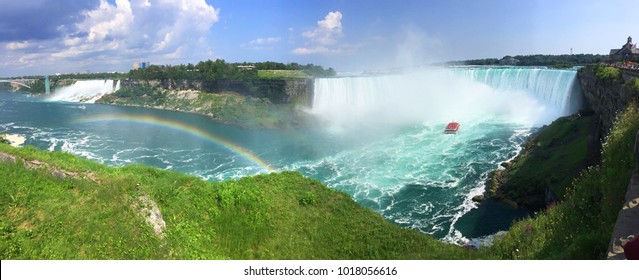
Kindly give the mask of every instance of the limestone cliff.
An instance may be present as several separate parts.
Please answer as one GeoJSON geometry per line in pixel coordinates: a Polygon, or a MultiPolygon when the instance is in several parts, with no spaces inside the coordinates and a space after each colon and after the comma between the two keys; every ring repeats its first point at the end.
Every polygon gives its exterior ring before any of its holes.
{"type": "Polygon", "coordinates": [[[221,92],[234,92],[244,96],[267,98],[274,104],[290,104],[309,105],[312,100],[314,83],[313,78],[299,78],[295,79],[262,79],[254,80],[249,83],[240,81],[228,80],[205,80],[171,79],[141,80],[132,79],[122,80],[121,87],[141,87],[145,86],[169,90],[193,90],[212,93],[221,92]]]}
{"type": "Polygon", "coordinates": [[[615,79],[600,79],[595,73],[595,67],[589,66],[583,68],[578,71],[578,77],[582,87],[582,90],[588,106],[595,114],[599,116],[601,129],[600,130],[601,135],[604,136],[609,132],[618,113],[624,111],[628,105],[632,100],[639,101],[639,89],[633,86],[634,77],[629,75],[623,75],[615,79]]]}

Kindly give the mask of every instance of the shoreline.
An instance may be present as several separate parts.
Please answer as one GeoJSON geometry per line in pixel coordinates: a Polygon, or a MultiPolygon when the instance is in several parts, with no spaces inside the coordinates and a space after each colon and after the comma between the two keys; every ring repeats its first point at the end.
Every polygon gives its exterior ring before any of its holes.
{"type": "Polygon", "coordinates": [[[5,138],[10,142],[11,146],[15,147],[19,147],[23,145],[26,139],[24,136],[17,134],[4,134],[5,138]]]}

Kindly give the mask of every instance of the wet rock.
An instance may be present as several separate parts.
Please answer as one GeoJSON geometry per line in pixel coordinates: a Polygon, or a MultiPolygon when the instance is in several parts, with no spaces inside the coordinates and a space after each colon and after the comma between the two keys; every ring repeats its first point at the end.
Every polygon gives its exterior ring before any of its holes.
{"type": "Polygon", "coordinates": [[[477,202],[481,202],[485,200],[485,196],[483,195],[477,195],[473,197],[472,200],[472,201],[477,202]]]}

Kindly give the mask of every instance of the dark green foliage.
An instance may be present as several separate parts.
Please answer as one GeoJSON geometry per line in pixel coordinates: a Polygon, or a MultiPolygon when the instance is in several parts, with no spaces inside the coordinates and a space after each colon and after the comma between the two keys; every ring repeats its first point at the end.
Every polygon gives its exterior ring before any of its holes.
{"type": "Polygon", "coordinates": [[[617,215],[621,208],[630,178],[635,168],[634,156],[632,152],[636,133],[639,128],[639,110],[635,104],[631,104],[618,118],[603,147],[601,165],[584,170],[579,177],[570,184],[564,201],[553,206],[540,213],[534,218],[530,218],[516,223],[502,239],[498,240],[492,248],[482,249],[502,258],[545,259],[603,259],[609,243],[617,215]]]}
{"type": "Polygon", "coordinates": [[[11,142],[7,139],[6,139],[4,134],[0,135],[0,144],[11,144],[11,142]]]}
{"type": "Polygon", "coordinates": [[[548,65],[549,68],[560,69],[566,69],[571,68],[574,66],[570,63],[557,63],[559,64],[548,65]]]}
{"type": "Polygon", "coordinates": [[[593,71],[598,80],[605,81],[611,81],[618,80],[622,79],[622,74],[619,68],[614,67],[610,66],[606,66],[605,64],[598,64],[593,67],[593,71]]]}
{"type": "Polygon", "coordinates": [[[507,169],[504,176],[500,180],[497,193],[524,206],[538,209],[546,206],[547,189],[551,191],[561,200],[566,192],[566,188],[585,166],[589,150],[587,139],[594,128],[594,122],[598,121],[589,115],[575,118],[569,117],[560,118],[547,127],[541,129],[527,144],[526,152],[516,160],[512,166],[507,169]]]}
{"type": "Polygon", "coordinates": [[[571,55],[544,55],[539,54],[535,55],[527,55],[507,56],[501,59],[493,58],[450,62],[449,64],[462,65],[500,65],[513,60],[517,62],[513,65],[522,66],[550,66],[556,68],[569,68],[576,65],[585,65],[598,63],[608,61],[608,55],[579,54],[571,55]]]}
{"type": "Polygon", "coordinates": [[[131,70],[128,74],[128,78],[141,80],[162,79],[177,79],[208,80],[212,81],[219,80],[225,80],[240,81],[247,83],[258,78],[257,74],[258,70],[297,70],[304,71],[307,75],[315,77],[321,77],[334,76],[336,73],[332,68],[326,69],[320,66],[311,64],[303,65],[292,63],[286,64],[274,62],[242,63],[229,63],[220,59],[213,61],[209,60],[200,62],[195,65],[190,64],[174,66],[166,65],[151,65],[145,68],[136,70],[131,70]],[[243,69],[239,67],[243,65],[253,65],[254,69],[243,69]]]}

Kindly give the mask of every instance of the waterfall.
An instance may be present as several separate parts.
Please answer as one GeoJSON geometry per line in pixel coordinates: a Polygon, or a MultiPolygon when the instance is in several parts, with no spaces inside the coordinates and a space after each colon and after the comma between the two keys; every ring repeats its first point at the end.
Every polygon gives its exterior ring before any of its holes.
{"type": "Polygon", "coordinates": [[[558,117],[576,112],[581,107],[581,94],[576,75],[577,71],[527,68],[433,68],[414,72],[389,75],[328,78],[316,79],[311,112],[328,120],[339,123],[372,121],[377,122],[415,122],[431,120],[466,120],[482,118],[488,115],[497,115],[534,124],[544,124],[558,117]]]}
{"type": "Polygon", "coordinates": [[[73,85],[62,87],[56,90],[48,100],[53,101],[82,102],[89,103],[93,103],[103,95],[112,93],[120,89],[120,81],[108,80],[84,80],[82,81],[76,81],[73,85]]]}
{"type": "Polygon", "coordinates": [[[547,103],[558,107],[562,109],[564,114],[572,114],[579,110],[582,102],[580,88],[577,77],[577,72],[573,70],[564,70],[533,68],[460,68],[450,71],[454,74],[458,74],[501,90],[522,90],[542,100],[547,103]]]}

